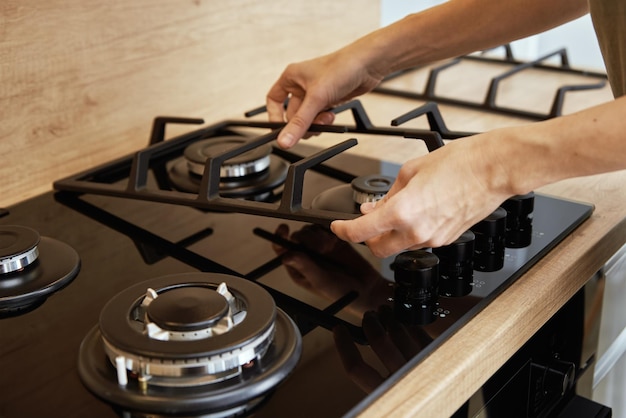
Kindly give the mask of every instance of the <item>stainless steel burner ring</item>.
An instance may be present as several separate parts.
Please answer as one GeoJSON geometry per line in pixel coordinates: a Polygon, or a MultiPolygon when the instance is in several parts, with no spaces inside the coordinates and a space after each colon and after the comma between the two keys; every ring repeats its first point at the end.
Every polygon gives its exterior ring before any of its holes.
{"type": "MultiPolygon", "coordinates": [[[[211,157],[220,154],[230,148],[241,146],[246,142],[245,138],[234,136],[210,138],[196,142],[186,148],[184,154],[189,171],[197,175],[202,176],[204,172],[206,161],[211,157]]],[[[258,174],[268,169],[270,162],[271,146],[265,145],[248,151],[234,157],[224,162],[220,168],[220,178],[238,178],[258,174]]]]}
{"type": "Polygon", "coordinates": [[[220,416],[237,411],[246,411],[253,408],[290,374],[298,362],[301,352],[301,338],[297,326],[283,311],[277,308],[271,295],[259,285],[241,278],[215,273],[188,273],[166,276],[135,285],[115,296],[101,311],[100,325],[92,329],[82,343],[79,358],[79,373],[84,384],[95,394],[125,410],[146,412],[150,414],[167,413],[220,416]],[[179,338],[184,332],[205,333],[207,327],[212,329],[200,338],[179,338]],[[201,301],[206,298],[208,288],[217,294],[210,298],[213,306],[203,307],[201,301]],[[160,329],[156,335],[149,335],[151,324],[156,324],[160,329]],[[172,333],[174,337],[160,338],[166,333],[172,333]],[[181,310],[180,306],[187,306],[189,311],[181,310]]]}
{"type": "Polygon", "coordinates": [[[39,254],[38,245],[40,241],[39,233],[27,227],[10,225],[0,227],[0,274],[6,274],[21,270],[31,264],[37,259],[39,254]]]}

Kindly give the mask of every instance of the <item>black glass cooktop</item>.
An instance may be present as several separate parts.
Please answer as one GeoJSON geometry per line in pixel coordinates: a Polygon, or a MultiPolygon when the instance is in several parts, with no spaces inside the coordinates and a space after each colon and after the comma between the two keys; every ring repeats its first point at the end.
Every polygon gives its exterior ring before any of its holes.
{"type": "MultiPolygon", "coordinates": [[[[436,348],[590,215],[593,206],[536,194],[528,240],[521,248],[505,248],[502,267],[494,271],[473,270],[471,281],[430,296],[427,319],[402,319],[395,310],[394,258],[375,259],[363,245],[350,245],[336,239],[324,226],[251,214],[223,213],[167,203],[67,192],[48,193],[12,206],[0,219],[0,226],[22,225],[73,248],[80,257],[80,272],[30,309],[18,312],[6,312],[0,320],[0,417],[50,416],[79,417],[90,416],[107,417],[122,416],[129,407],[112,405],[108,394],[84,386],[78,366],[81,343],[97,326],[106,303],[139,283],[167,276],[200,272],[237,277],[256,284],[266,292],[285,315],[281,321],[293,321],[301,338],[301,351],[295,366],[271,394],[245,412],[260,417],[320,416],[329,417],[352,416],[436,348]],[[407,345],[383,354],[371,348],[369,340],[400,331],[409,337],[407,345]],[[367,376],[344,372],[346,366],[357,370],[361,361],[369,366],[367,376]],[[282,242],[291,237],[297,245],[282,242]]],[[[358,175],[375,172],[393,176],[398,166],[347,154],[328,162],[358,175]]],[[[344,183],[317,172],[307,175],[303,202],[307,205],[319,194],[344,183]]],[[[10,279],[0,281],[0,302],[12,292],[10,279]]],[[[104,366],[113,377],[116,372],[103,353],[99,355],[104,366]]],[[[306,155],[314,150],[302,145],[296,150],[306,155]]],[[[175,408],[166,408],[162,415],[181,413],[175,408]]]]}

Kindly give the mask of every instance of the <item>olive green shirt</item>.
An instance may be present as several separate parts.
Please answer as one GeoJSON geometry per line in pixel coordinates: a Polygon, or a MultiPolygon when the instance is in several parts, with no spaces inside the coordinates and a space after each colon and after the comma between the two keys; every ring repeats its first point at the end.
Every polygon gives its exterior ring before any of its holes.
{"type": "Polygon", "coordinates": [[[590,13],[603,57],[607,72],[608,77],[614,96],[618,97],[626,94],[626,0],[589,0],[590,13]]]}

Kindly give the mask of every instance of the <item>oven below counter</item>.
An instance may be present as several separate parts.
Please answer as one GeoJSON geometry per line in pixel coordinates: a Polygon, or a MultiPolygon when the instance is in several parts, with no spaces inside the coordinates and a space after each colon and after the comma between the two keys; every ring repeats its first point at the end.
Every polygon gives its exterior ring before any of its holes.
{"type": "Polygon", "coordinates": [[[422,416],[433,417],[450,417],[476,392],[551,318],[570,301],[626,242],[626,220],[625,216],[626,198],[623,187],[626,182],[626,171],[612,173],[566,180],[540,189],[540,192],[574,200],[593,203],[596,207],[591,217],[475,317],[417,366],[360,412],[359,417],[378,417],[383,416],[406,417],[422,416]]]}

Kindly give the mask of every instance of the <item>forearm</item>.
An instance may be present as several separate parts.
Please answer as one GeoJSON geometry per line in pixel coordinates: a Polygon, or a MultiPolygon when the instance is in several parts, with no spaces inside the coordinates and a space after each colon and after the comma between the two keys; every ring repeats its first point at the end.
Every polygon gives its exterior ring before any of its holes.
{"type": "Polygon", "coordinates": [[[494,157],[499,163],[510,194],[521,194],[550,183],[569,178],[597,174],[626,168],[626,96],[613,101],[569,115],[517,128],[507,128],[489,133],[494,137],[491,145],[494,157]]]}
{"type": "Polygon", "coordinates": [[[391,25],[374,32],[358,40],[347,48],[356,55],[361,54],[366,66],[382,76],[394,71],[410,67],[493,47],[544,31],[581,16],[588,12],[587,0],[556,0],[552,1],[536,0],[451,0],[438,6],[409,16],[391,25]]]}

